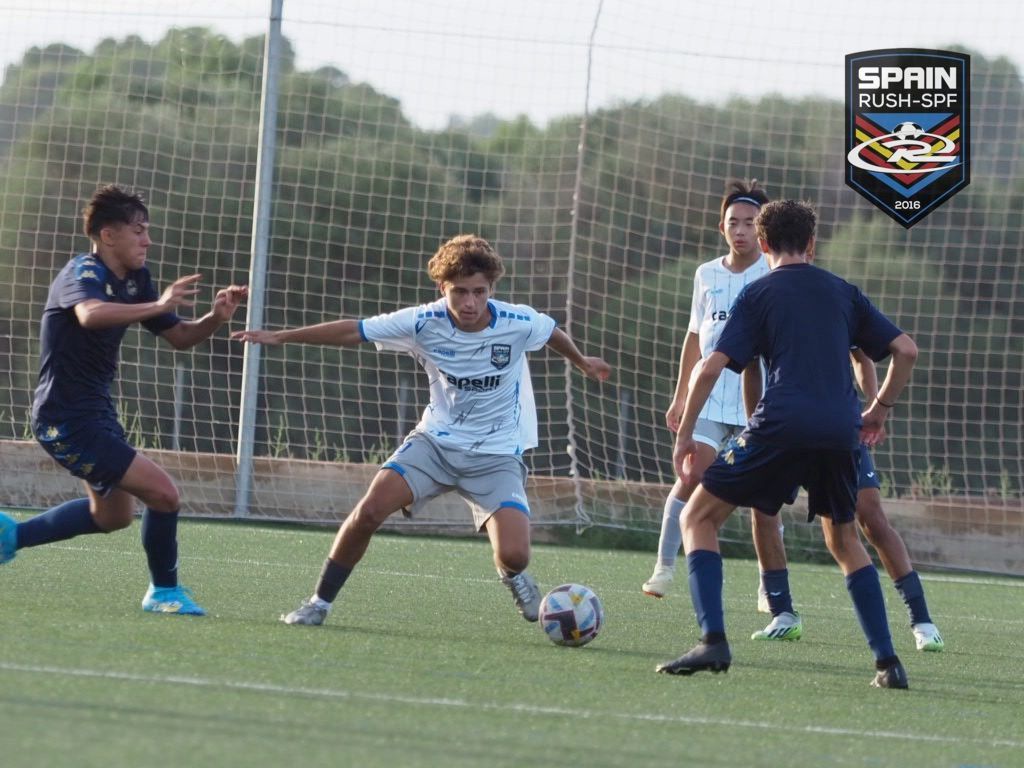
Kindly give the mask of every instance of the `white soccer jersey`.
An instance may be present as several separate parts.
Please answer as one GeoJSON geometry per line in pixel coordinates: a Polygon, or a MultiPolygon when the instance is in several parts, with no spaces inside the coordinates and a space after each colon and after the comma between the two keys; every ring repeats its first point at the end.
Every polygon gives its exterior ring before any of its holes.
{"type": "MultiPolygon", "coordinates": [[[[723,256],[703,264],[696,269],[688,331],[698,334],[702,360],[707,357],[714,349],[737,296],[743,287],[769,272],[769,268],[765,255],[761,254],[757,261],[741,273],[735,273],[726,268],[723,256]]],[[[743,404],[741,376],[725,368],[698,418],[720,423],[737,426],[746,424],[747,420],[743,404]]]]}
{"type": "Polygon", "coordinates": [[[491,323],[479,332],[464,332],[455,326],[446,310],[446,300],[442,298],[432,303],[366,319],[360,322],[360,331],[364,339],[375,343],[378,349],[409,352],[429,376],[430,400],[416,428],[444,443],[487,454],[518,455],[538,444],[536,409],[525,353],[541,349],[550,338],[556,324],[552,318],[527,306],[490,299],[491,323]]]}

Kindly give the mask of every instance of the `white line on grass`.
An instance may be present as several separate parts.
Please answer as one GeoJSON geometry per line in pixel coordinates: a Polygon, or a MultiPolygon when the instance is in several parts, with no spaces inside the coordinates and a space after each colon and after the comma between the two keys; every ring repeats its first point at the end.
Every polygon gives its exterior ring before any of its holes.
{"type": "MultiPolygon", "coordinates": [[[[1004,579],[985,577],[946,575],[929,573],[922,575],[922,580],[928,582],[943,582],[970,585],[980,585],[1024,589],[1024,579],[1015,579],[1011,577],[1004,579]]],[[[266,561],[257,559],[242,559],[202,556],[201,555],[182,555],[180,559],[201,562],[221,563],[236,565],[249,565],[261,567],[292,568],[307,570],[318,570],[321,565],[305,563],[266,561]]],[[[48,549],[76,552],[87,552],[136,557],[139,553],[138,548],[124,549],[66,544],[50,544],[48,549]]],[[[432,575],[419,573],[413,574],[370,568],[365,569],[378,573],[387,575],[408,576],[413,575],[431,579],[432,575]]],[[[465,542],[475,547],[486,546],[486,542],[465,542]]],[[[468,577],[469,581],[489,581],[489,579],[479,579],[468,577]]],[[[451,578],[446,575],[438,575],[433,578],[451,578]]],[[[396,537],[394,541],[401,541],[401,537],[396,537]]],[[[632,590],[623,590],[623,592],[632,592],[632,590]]]]}
{"type": "Polygon", "coordinates": [[[986,739],[930,734],[918,734],[879,730],[869,731],[829,726],[802,725],[699,716],[609,712],[589,709],[577,709],[520,703],[478,702],[460,699],[408,696],[404,695],[348,691],[341,689],[297,687],[196,677],[145,675],[123,672],[0,662],[0,669],[13,672],[111,680],[125,682],[233,690],[282,695],[406,704],[411,706],[512,712],[535,716],[556,716],[570,718],[612,718],[629,721],[671,723],[792,732],[800,734],[812,733],[861,739],[865,737],[910,742],[961,744],[967,743],[1016,749],[1024,748],[1024,742],[1007,739],[986,739]]]}

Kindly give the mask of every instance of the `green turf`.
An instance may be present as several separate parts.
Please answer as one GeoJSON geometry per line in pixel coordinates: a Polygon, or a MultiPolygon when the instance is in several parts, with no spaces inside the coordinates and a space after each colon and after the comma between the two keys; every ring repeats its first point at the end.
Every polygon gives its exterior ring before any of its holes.
{"type": "Polygon", "coordinates": [[[726,562],[726,608],[735,664],[728,674],[675,677],[654,674],[655,665],[689,648],[697,634],[684,582],[663,601],[642,596],[639,589],[652,563],[651,554],[535,546],[533,572],[543,587],[574,580],[592,586],[604,602],[608,623],[596,641],[581,650],[556,647],[515,613],[510,596],[494,575],[487,541],[378,536],[323,628],[286,627],[277,618],[310,592],[334,533],[323,530],[186,522],[181,525],[182,578],[212,615],[200,618],[144,614],[138,607],[147,582],[137,529],[27,550],[0,570],[0,764],[8,768],[55,766],[515,766],[1024,766],[1024,687],[1021,676],[1024,580],[925,574],[925,587],[948,646],[943,654],[916,653],[901,603],[883,576],[896,645],[910,675],[910,692],[869,688],[873,665],[836,568],[806,565],[791,569],[795,596],[805,618],[805,636],[797,643],[763,643],[746,639],[766,622],[755,610],[756,565],[748,561],[726,562]]]}

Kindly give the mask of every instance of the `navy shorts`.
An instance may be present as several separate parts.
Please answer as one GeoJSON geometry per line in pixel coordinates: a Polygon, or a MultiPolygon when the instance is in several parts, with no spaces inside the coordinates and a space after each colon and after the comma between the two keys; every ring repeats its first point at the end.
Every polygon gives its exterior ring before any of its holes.
{"type": "Polygon", "coordinates": [[[876,470],[870,451],[862,445],[859,450],[860,458],[860,462],[858,484],[858,490],[869,489],[869,488],[880,489],[881,487],[880,479],[876,470]]]}
{"type": "Polygon", "coordinates": [[[783,505],[793,503],[801,486],[807,490],[809,519],[818,516],[828,517],[838,524],[854,520],[858,482],[859,450],[790,449],[760,444],[741,434],[730,441],[704,473],[702,484],[711,494],[735,506],[753,507],[768,514],[777,514],[783,505]]]}
{"type": "Polygon", "coordinates": [[[50,456],[73,475],[82,479],[102,496],[108,495],[121,481],[135,457],[137,451],[126,440],[125,432],[116,419],[95,419],[55,424],[38,421],[33,423],[33,430],[37,440],[50,456]]]}

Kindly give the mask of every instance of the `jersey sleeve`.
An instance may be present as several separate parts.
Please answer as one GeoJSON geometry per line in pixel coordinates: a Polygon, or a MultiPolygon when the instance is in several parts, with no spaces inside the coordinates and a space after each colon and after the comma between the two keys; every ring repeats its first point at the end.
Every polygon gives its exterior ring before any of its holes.
{"type": "Polygon", "coordinates": [[[855,295],[854,299],[857,322],[854,337],[851,341],[852,345],[859,347],[876,363],[884,359],[889,355],[888,345],[903,332],[875,307],[870,301],[860,290],[855,288],[855,295]]]}
{"type": "Polygon", "coordinates": [[[57,301],[61,309],[69,309],[87,300],[97,300],[107,302],[109,298],[106,292],[106,275],[105,268],[90,259],[85,259],[78,262],[72,269],[65,273],[64,278],[59,286],[57,301]]]}
{"type": "Polygon", "coordinates": [[[410,351],[416,347],[416,336],[423,321],[420,315],[425,311],[426,307],[409,307],[394,312],[382,314],[359,321],[360,334],[364,340],[374,343],[378,350],[410,351]]]}
{"type": "Polygon", "coordinates": [[[748,297],[748,292],[745,287],[739,294],[724,326],[718,341],[713,350],[724,354],[729,358],[728,369],[740,374],[757,353],[757,337],[754,326],[753,309],[748,297]]]}
{"type": "Polygon", "coordinates": [[[705,294],[703,287],[702,270],[698,267],[694,274],[693,288],[690,313],[687,329],[689,333],[699,334],[701,325],[705,312],[704,300],[705,294]]]}
{"type": "Polygon", "coordinates": [[[517,305],[516,309],[523,312],[529,319],[529,332],[524,347],[525,351],[535,351],[541,349],[549,340],[557,324],[550,316],[525,305],[517,305]]]}

